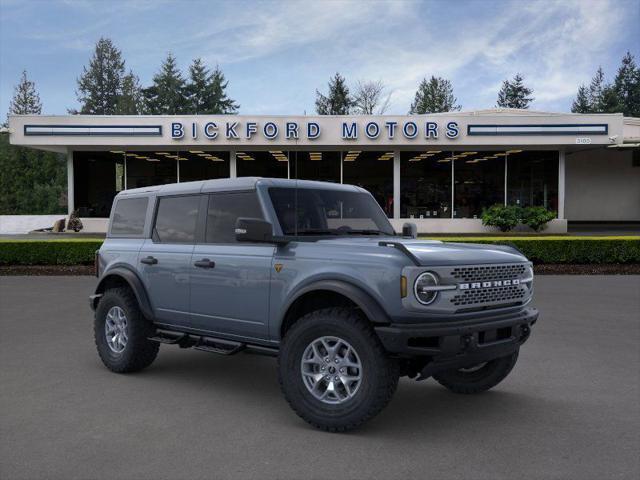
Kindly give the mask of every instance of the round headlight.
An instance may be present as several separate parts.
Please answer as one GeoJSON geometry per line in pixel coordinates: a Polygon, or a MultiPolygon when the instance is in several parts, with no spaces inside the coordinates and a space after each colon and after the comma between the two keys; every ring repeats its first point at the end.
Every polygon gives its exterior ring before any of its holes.
{"type": "Polygon", "coordinates": [[[436,299],[438,292],[435,288],[438,284],[438,279],[434,273],[426,272],[418,276],[414,285],[414,293],[417,299],[421,304],[426,305],[431,304],[436,299]]]}

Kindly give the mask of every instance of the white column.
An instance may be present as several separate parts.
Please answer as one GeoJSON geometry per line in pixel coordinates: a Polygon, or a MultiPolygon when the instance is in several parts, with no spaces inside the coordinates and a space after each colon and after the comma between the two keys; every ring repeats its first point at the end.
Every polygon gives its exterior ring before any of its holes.
{"type": "Polygon", "coordinates": [[[399,219],[400,215],[401,181],[400,174],[401,176],[400,151],[395,150],[393,160],[394,160],[393,167],[393,219],[399,219]]]}
{"type": "Polygon", "coordinates": [[[508,181],[508,154],[506,154],[504,158],[505,158],[504,163],[504,204],[506,207],[508,199],[507,195],[508,181]]]}
{"type": "Polygon", "coordinates": [[[177,183],[180,183],[180,160],[176,159],[176,171],[177,175],[176,179],[177,183]]]}
{"type": "Polygon", "coordinates": [[[237,177],[236,156],[236,151],[231,149],[230,154],[230,173],[229,177],[231,178],[235,178],[237,177]]]}
{"type": "Polygon", "coordinates": [[[558,182],[558,219],[565,219],[565,153],[565,149],[561,149],[559,152],[559,159],[558,182]]]}
{"type": "Polygon", "coordinates": [[[70,215],[75,209],[74,177],[73,151],[69,148],[67,151],[67,176],[68,214],[70,215]]]}
{"type": "MultiPolygon", "coordinates": [[[[455,198],[455,159],[451,158],[451,219],[455,218],[454,214],[454,210],[455,204],[454,206],[455,198]]],[[[451,156],[453,157],[453,152],[451,152],[451,156]]]]}

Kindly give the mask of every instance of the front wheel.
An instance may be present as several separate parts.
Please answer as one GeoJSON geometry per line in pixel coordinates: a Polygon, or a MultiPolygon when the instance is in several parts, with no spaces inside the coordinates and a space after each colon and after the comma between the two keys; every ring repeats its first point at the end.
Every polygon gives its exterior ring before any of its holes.
{"type": "Polygon", "coordinates": [[[312,312],[299,319],[286,334],[282,342],[279,359],[279,379],[284,396],[297,414],[313,426],[330,432],[340,432],[353,429],[372,418],[386,406],[397,388],[399,373],[397,362],[388,357],[368,322],[356,310],[345,308],[329,308],[312,312]]]}
{"type": "Polygon", "coordinates": [[[434,379],[449,390],[455,393],[466,394],[480,393],[489,390],[505,379],[514,367],[520,350],[516,350],[513,354],[466,368],[446,371],[433,375],[434,379]]]}

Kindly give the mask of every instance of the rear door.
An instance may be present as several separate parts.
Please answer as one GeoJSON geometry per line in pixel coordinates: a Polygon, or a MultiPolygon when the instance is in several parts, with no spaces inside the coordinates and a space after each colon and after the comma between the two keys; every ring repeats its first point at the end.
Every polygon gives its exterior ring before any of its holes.
{"type": "Polygon", "coordinates": [[[191,266],[191,311],[192,325],[199,329],[238,336],[268,339],[268,324],[269,296],[272,264],[275,246],[271,244],[253,244],[245,242],[239,243],[235,241],[235,225],[238,217],[265,218],[255,191],[209,194],[206,215],[204,243],[196,245],[193,251],[191,266]]]}
{"type": "Polygon", "coordinates": [[[194,194],[190,195],[168,196],[158,197],[151,239],[146,239],[138,258],[144,282],[158,323],[181,326],[189,326],[189,307],[191,259],[197,234],[198,216],[201,201],[205,196],[194,194]]]}

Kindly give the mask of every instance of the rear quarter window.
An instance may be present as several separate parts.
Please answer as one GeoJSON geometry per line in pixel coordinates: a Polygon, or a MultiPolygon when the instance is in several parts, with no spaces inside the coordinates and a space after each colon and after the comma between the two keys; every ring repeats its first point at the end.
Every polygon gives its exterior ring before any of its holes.
{"type": "Polygon", "coordinates": [[[138,236],[143,234],[148,203],[148,197],[140,197],[138,198],[131,198],[119,199],[115,204],[111,225],[110,234],[128,236],[138,236]]]}

